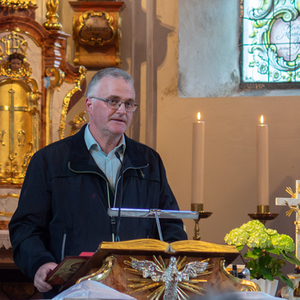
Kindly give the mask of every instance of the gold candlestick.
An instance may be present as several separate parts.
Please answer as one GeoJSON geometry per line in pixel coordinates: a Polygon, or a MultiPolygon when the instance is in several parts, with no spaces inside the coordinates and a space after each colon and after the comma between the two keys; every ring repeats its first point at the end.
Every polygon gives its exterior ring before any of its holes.
{"type": "Polygon", "coordinates": [[[195,224],[194,235],[193,240],[199,240],[201,239],[200,234],[200,230],[199,223],[200,219],[209,218],[207,217],[211,216],[212,212],[206,212],[204,211],[204,207],[203,203],[192,203],[191,206],[191,210],[193,211],[197,211],[198,213],[198,219],[195,219],[195,224]]]}
{"type": "Polygon", "coordinates": [[[278,213],[270,213],[269,210],[269,205],[257,205],[257,213],[251,214],[247,214],[253,219],[258,220],[265,225],[266,221],[275,219],[278,215],[278,213]]]}

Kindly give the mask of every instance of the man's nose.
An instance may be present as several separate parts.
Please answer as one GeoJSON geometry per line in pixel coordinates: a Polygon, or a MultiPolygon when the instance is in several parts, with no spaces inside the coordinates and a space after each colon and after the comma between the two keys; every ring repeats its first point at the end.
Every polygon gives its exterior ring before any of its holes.
{"type": "Polygon", "coordinates": [[[119,105],[118,110],[119,111],[123,113],[126,113],[125,102],[121,102],[119,105]],[[122,105],[123,104],[125,105],[122,105]]]}

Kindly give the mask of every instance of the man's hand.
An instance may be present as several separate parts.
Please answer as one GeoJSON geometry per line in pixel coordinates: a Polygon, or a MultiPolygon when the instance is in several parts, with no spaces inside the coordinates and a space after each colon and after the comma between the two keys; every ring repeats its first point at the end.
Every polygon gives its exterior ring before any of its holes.
{"type": "Polygon", "coordinates": [[[34,277],[34,285],[38,290],[38,291],[43,293],[46,292],[50,291],[52,288],[52,286],[48,283],[45,280],[47,276],[47,274],[57,266],[57,264],[53,262],[51,262],[43,265],[38,269],[34,277]]]}

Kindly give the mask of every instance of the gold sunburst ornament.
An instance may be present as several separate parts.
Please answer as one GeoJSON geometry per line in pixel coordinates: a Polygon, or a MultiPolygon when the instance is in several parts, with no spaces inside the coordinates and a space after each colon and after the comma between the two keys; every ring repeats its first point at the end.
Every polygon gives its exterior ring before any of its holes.
{"type": "Polygon", "coordinates": [[[126,271],[141,277],[136,279],[127,279],[131,282],[128,286],[133,289],[132,294],[149,290],[154,290],[146,297],[150,300],[158,300],[163,293],[163,300],[177,300],[175,299],[183,300],[189,298],[185,290],[202,296],[205,289],[197,284],[207,282],[207,280],[197,278],[200,276],[207,275],[211,273],[208,269],[212,267],[209,263],[208,259],[200,261],[187,262],[185,257],[176,259],[175,257],[171,257],[167,268],[161,256],[160,255],[158,260],[154,255],[153,257],[153,261],[143,260],[138,260],[132,257],[130,262],[128,261],[123,262],[131,268],[125,268],[126,271]]]}

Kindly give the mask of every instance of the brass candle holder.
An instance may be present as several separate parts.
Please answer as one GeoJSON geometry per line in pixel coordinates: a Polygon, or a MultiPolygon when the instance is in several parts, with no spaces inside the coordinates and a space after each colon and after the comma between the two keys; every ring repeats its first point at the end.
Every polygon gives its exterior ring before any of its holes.
{"type": "Polygon", "coordinates": [[[266,221],[275,219],[278,215],[278,213],[270,213],[269,209],[269,205],[257,205],[257,211],[256,213],[248,214],[252,219],[257,220],[258,220],[265,225],[266,221]]]}
{"type": "Polygon", "coordinates": [[[199,223],[200,219],[202,219],[207,218],[211,216],[212,212],[205,212],[204,209],[203,203],[192,203],[191,206],[191,210],[193,211],[197,211],[198,213],[198,219],[195,219],[195,224],[194,235],[193,240],[199,240],[201,239],[200,234],[200,230],[199,223]]]}

